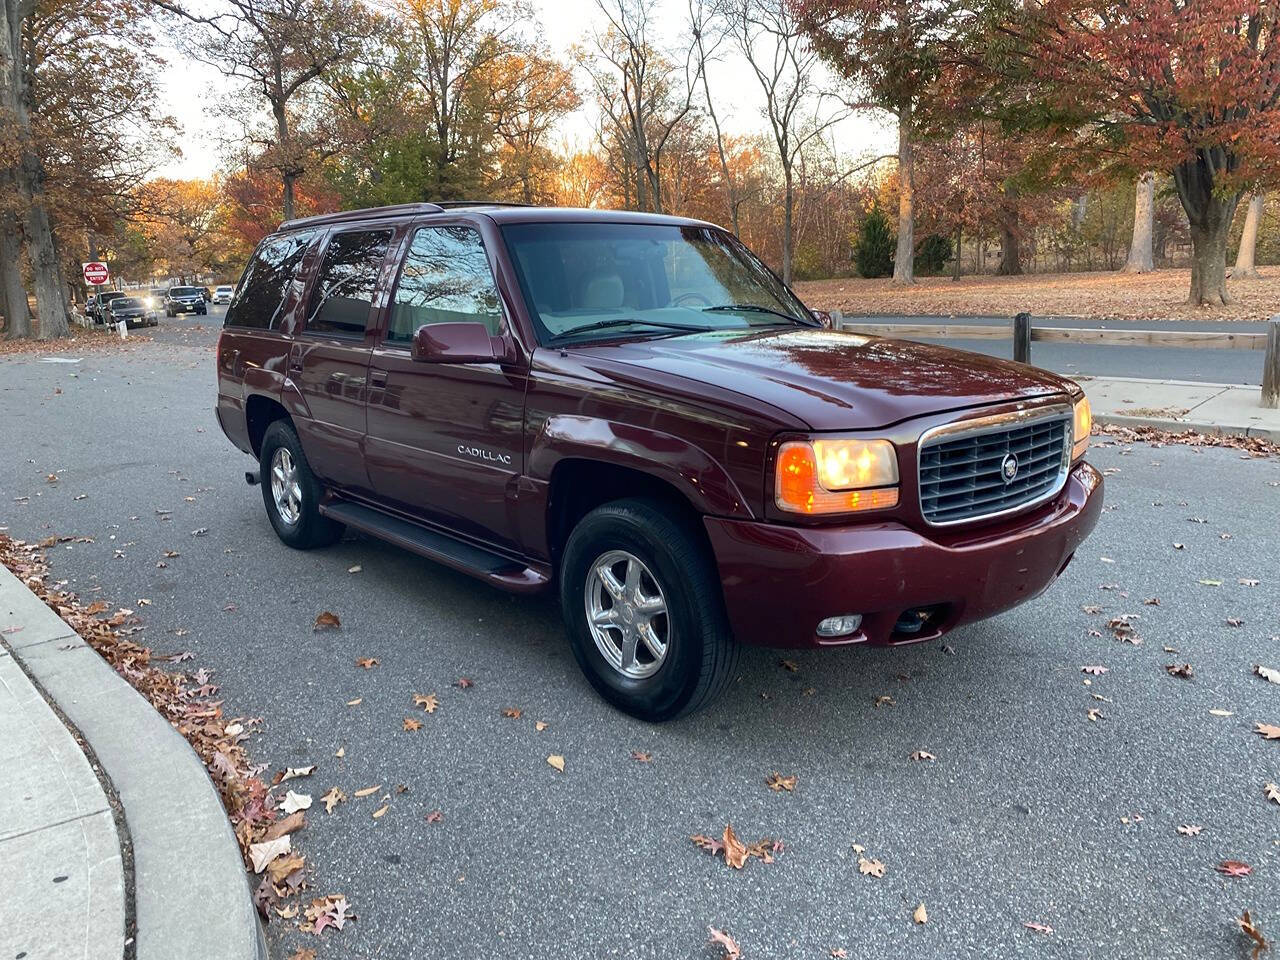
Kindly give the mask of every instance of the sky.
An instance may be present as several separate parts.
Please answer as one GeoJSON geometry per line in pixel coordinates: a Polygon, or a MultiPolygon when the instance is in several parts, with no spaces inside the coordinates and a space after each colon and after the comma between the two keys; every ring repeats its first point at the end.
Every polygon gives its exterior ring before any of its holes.
{"type": "MultiPolygon", "coordinates": [[[[212,107],[228,89],[228,82],[215,67],[187,60],[165,44],[159,52],[169,61],[161,77],[167,109],[187,134],[180,143],[181,155],[156,171],[159,175],[177,178],[202,178],[211,175],[223,160],[219,127],[227,122],[214,115],[212,107]]],[[[709,69],[712,93],[721,122],[728,134],[741,134],[764,131],[768,128],[759,108],[762,97],[758,82],[745,59],[726,43],[722,48],[725,55],[709,69]]],[[[585,39],[589,25],[601,16],[592,0],[530,0],[541,22],[539,33],[555,54],[567,60],[571,46],[585,39]]],[[[842,122],[832,131],[837,147],[849,161],[861,156],[892,153],[896,147],[896,134],[890,118],[864,111],[842,122]]],[[[658,24],[663,42],[673,47],[681,43],[688,17],[685,0],[658,0],[658,24]]],[[[584,107],[563,121],[556,140],[575,146],[590,147],[593,139],[591,114],[584,107]]],[[[579,84],[585,98],[585,81],[579,84]]]]}

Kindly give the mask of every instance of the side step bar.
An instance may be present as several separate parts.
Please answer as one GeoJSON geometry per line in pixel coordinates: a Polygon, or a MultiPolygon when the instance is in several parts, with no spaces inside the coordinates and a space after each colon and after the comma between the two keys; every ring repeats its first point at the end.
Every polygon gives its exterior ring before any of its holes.
{"type": "Polygon", "coordinates": [[[550,583],[549,571],[534,569],[496,553],[367,506],[344,500],[335,500],[320,505],[320,513],[362,532],[510,591],[536,592],[550,583]]]}

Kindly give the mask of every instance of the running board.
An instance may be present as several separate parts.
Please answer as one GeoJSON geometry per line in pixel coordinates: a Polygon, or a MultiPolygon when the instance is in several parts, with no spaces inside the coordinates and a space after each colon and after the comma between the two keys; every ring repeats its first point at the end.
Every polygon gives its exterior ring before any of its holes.
{"type": "Polygon", "coordinates": [[[550,583],[549,572],[527,567],[514,560],[365,505],[342,500],[320,504],[320,512],[336,521],[419,555],[491,583],[504,589],[519,592],[536,592],[550,583]]]}

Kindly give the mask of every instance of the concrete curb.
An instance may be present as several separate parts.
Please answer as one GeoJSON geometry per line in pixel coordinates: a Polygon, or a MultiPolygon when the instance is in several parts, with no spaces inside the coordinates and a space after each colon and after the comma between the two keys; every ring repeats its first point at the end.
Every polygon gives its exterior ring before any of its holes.
{"type": "Polygon", "coordinates": [[[1126,427],[1150,427],[1165,431],[1180,433],[1190,432],[1208,435],[1221,435],[1256,438],[1280,443],[1280,430],[1254,426],[1232,425],[1190,420],[1182,420],[1112,414],[1094,414],[1093,421],[1098,424],[1126,427]]]}
{"type": "Polygon", "coordinates": [[[72,630],[6,568],[0,564],[0,629],[17,624],[24,628],[7,639],[13,657],[84,738],[120,797],[133,847],[137,960],[264,960],[266,951],[239,848],[222,804],[201,760],[184,738],[72,630]]]}

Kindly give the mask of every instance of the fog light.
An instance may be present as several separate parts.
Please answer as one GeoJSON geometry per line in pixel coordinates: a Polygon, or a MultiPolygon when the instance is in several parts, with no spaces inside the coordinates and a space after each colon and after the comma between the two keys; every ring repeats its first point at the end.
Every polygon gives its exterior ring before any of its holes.
{"type": "Polygon", "coordinates": [[[827,618],[819,623],[816,630],[818,636],[827,638],[847,636],[858,630],[862,621],[862,615],[841,615],[827,618]]]}

